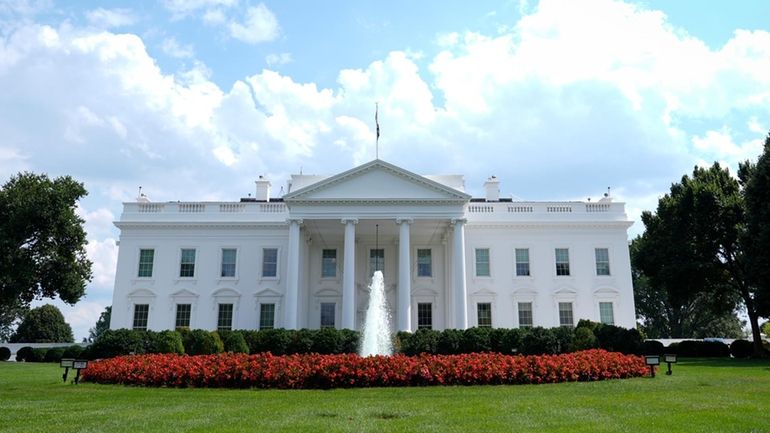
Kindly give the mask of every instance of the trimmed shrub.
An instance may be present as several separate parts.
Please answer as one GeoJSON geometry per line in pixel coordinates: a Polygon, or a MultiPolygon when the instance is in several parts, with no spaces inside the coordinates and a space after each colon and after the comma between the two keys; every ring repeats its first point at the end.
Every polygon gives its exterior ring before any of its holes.
{"type": "Polygon", "coordinates": [[[83,355],[84,351],[83,347],[79,345],[73,345],[65,348],[61,358],[69,358],[76,359],[85,358],[83,355]]]}
{"type": "Polygon", "coordinates": [[[246,342],[244,337],[242,333],[235,331],[237,332],[230,332],[228,336],[223,340],[224,351],[230,353],[242,353],[249,354],[249,348],[246,342]]]}
{"type": "Polygon", "coordinates": [[[249,335],[250,339],[247,342],[251,354],[269,352],[275,355],[281,355],[286,354],[291,341],[291,337],[286,329],[265,329],[249,335]]]}
{"type": "Polygon", "coordinates": [[[560,327],[556,328],[553,328],[554,335],[557,341],[557,353],[569,353],[575,351],[575,346],[574,342],[575,336],[573,328],[565,327],[560,327]]]}
{"type": "Polygon", "coordinates": [[[647,340],[642,343],[640,347],[640,351],[642,355],[662,355],[667,352],[664,346],[661,342],[654,340],[647,340]]]}
{"type": "Polygon", "coordinates": [[[145,331],[137,331],[126,329],[117,329],[113,330],[108,330],[103,333],[90,345],[89,354],[91,359],[109,358],[121,355],[132,354],[142,354],[146,352],[146,345],[147,336],[145,331]]]}
{"type": "Polygon", "coordinates": [[[338,353],[357,353],[359,341],[359,335],[360,335],[357,331],[345,329],[340,329],[342,330],[338,330],[339,340],[338,353]]]}
{"type": "Polygon", "coordinates": [[[464,330],[460,344],[461,353],[477,353],[490,352],[492,351],[491,336],[491,328],[485,328],[475,327],[464,330]]]}
{"type": "Polygon", "coordinates": [[[24,346],[17,350],[16,355],[16,362],[31,362],[34,355],[33,352],[33,348],[29,346],[24,346]]]}
{"type": "Polygon", "coordinates": [[[49,348],[34,348],[32,352],[32,354],[31,358],[26,361],[30,362],[45,362],[45,357],[49,350],[49,348]]]}
{"type": "Polygon", "coordinates": [[[463,341],[464,334],[462,330],[451,329],[447,329],[440,333],[436,346],[436,351],[431,353],[446,354],[446,355],[453,354],[457,354],[461,353],[460,349],[463,341]]]}
{"type": "Polygon", "coordinates": [[[732,342],[730,346],[730,351],[734,358],[746,358],[750,357],[753,353],[753,343],[746,340],[740,339],[732,342]]]}
{"type": "Polygon", "coordinates": [[[149,331],[147,334],[148,338],[148,343],[146,349],[146,353],[167,353],[184,354],[185,351],[181,335],[177,331],[164,330],[166,331],[154,332],[149,331]]]}
{"type": "Polygon", "coordinates": [[[527,328],[522,337],[520,352],[526,355],[555,354],[558,353],[559,347],[559,342],[553,330],[541,327],[534,327],[532,328],[527,328]]]}
{"type": "Polygon", "coordinates": [[[224,348],[222,340],[217,332],[210,332],[205,330],[197,329],[185,333],[183,336],[184,353],[191,355],[199,355],[214,354],[223,352],[224,348]]]}
{"type": "Polygon", "coordinates": [[[524,331],[519,328],[514,328],[512,329],[504,329],[499,342],[499,352],[505,354],[511,354],[520,353],[524,331]]]}
{"type": "MultiPolygon", "coordinates": [[[[679,342],[675,349],[678,356],[685,357],[730,357],[730,348],[724,343],[717,341],[705,341],[685,340],[680,342],[679,342]]],[[[671,351],[673,344],[669,348],[671,351]]]]}
{"type": "Polygon", "coordinates": [[[51,348],[47,350],[43,358],[43,362],[56,363],[60,362],[63,356],[65,349],[64,347],[54,347],[56,348],[51,348]]]}
{"type": "Polygon", "coordinates": [[[317,330],[303,329],[283,331],[288,333],[289,342],[285,352],[286,354],[309,353],[313,351],[313,347],[315,343],[315,339],[317,334],[317,330]]]}
{"type": "Polygon", "coordinates": [[[10,349],[7,347],[2,346],[4,347],[0,347],[0,361],[7,361],[10,359],[11,353],[10,349]]]}
{"type": "Polygon", "coordinates": [[[316,331],[313,337],[313,342],[311,350],[313,353],[326,354],[336,354],[341,353],[340,348],[340,335],[339,331],[333,328],[326,328],[316,331]]]}
{"type": "Polygon", "coordinates": [[[596,348],[598,347],[598,341],[596,337],[592,331],[589,327],[577,327],[574,331],[574,346],[575,350],[584,350],[596,348]]]}
{"type": "Polygon", "coordinates": [[[401,348],[403,354],[410,355],[416,355],[422,353],[435,354],[441,333],[437,331],[426,329],[418,329],[415,333],[411,334],[407,333],[402,333],[401,342],[401,348]]]}

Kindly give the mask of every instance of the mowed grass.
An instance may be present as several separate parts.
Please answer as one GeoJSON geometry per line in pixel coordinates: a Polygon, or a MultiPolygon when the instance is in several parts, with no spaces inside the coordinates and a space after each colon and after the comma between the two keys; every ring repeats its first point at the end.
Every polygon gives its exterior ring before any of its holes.
{"type": "Polygon", "coordinates": [[[770,361],[713,360],[689,360],[675,365],[672,377],[660,373],[655,377],[600,382],[538,385],[310,390],[259,390],[147,388],[88,384],[62,384],[58,365],[0,363],[0,432],[277,432],[524,432],[627,432],[640,433],[663,432],[770,432],[770,361]]]}

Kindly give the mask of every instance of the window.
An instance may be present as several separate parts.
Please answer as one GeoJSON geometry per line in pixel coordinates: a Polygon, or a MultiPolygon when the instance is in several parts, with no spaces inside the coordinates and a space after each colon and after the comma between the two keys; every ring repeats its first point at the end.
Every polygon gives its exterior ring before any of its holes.
{"type": "Polygon", "coordinates": [[[558,306],[559,308],[559,314],[560,326],[565,327],[570,327],[574,326],[573,313],[573,304],[570,302],[559,302],[558,306]]]}
{"type": "Polygon", "coordinates": [[[378,270],[384,272],[384,249],[370,249],[370,264],[371,274],[378,270]]]}
{"type": "Polygon", "coordinates": [[[492,327],[492,316],[491,303],[477,303],[477,327],[490,328],[492,327]]]}
{"type": "Polygon", "coordinates": [[[218,312],[217,331],[232,330],[233,312],[233,304],[218,304],[218,312]]]}
{"type": "Polygon", "coordinates": [[[138,276],[144,278],[149,278],[153,276],[154,249],[140,249],[139,259],[138,276]]]}
{"type": "Polygon", "coordinates": [[[569,254],[569,250],[565,248],[555,248],[556,275],[561,276],[570,276],[569,254]]]}
{"type": "Polygon", "coordinates": [[[523,249],[515,248],[516,272],[516,276],[530,276],[530,270],[529,249],[525,248],[523,249]]]}
{"type": "Polygon", "coordinates": [[[533,327],[533,319],[532,302],[518,302],[518,311],[519,327],[533,327]]]}
{"type": "Polygon", "coordinates": [[[236,271],[236,265],[237,249],[222,249],[221,273],[221,277],[235,277],[236,271]]]}
{"type": "Polygon", "coordinates": [[[609,276],[610,274],[609,254],[607,248],[595,248],[596,272],[596,276],[609,276]]]}
{"type": "Polygon", "coordinates": [[[263,248],[262,267],[262,277],[277,277],[278,252],[277,248],[263,248]]]}
{"type": "Polygon", "coordinates": [[[432,253],[431,249],[417,249],[417,277],[432,277],[432,253]]]}
{"type": "Polygon", "coordinates": [[[176,310],[175,329],[177,330],[190,328],[191,314],[191,304],[176,304],[176,310]]]}
{"type": "Polygon", "coordinates": [[[321,306],[320,328],[335,328],[335,315],[336,303],[321,303],[320,308],[321,306]]]}
{"type": "Polygon", "coordinates": [[[417,303],[417,309],[418,329],[432,329],[432,303],[417,303]]]}
{"type": "Polygon", "coordinates": [[[195,267],[196,249],[181,249],[180,270],[179,277],[194,277],[195,271],[195,267]]]}
{"type": "Polygon", "coordinates": [[[322,262],[321,273],[322,278],[335,278],[337,269],[337,249],[322,249],[322,262]]]}
{"type": "Polygon", "coordinates": [[[479,277],[489,277],[490,275],[489,248],[479,248],[475,250],[476,276],[479,277]]]}
{"type": "Polygon", "coordinates": [[[600,302],[599,304],[600,318],[600,322],[604,324],[610,325],[614,325],[614,321],[613,302],[600,302]]]}
{"type": "Polygon", "coordinates": [[[266,303],[264,304],[260,304],[259,327],[260,330],[265,329],[273,329],[275,324],[275,304],[271,303],[266,303]]]}
{"type": "Polygon", "coordinates": [[[149,304],[134,304],[133,330],[147,330],[149,309],[149,304]]]}

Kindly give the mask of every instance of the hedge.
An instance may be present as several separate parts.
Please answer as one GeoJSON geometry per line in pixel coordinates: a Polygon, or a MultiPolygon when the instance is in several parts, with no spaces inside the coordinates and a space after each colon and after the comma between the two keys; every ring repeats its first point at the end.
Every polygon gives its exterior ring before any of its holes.
{"type": "Polygon", "coordinates": [[[7,347],[2,346],[4,347],[0,347],[0,361],[7,361],[10,359],[11,353],[10,349],[7,347]]]}

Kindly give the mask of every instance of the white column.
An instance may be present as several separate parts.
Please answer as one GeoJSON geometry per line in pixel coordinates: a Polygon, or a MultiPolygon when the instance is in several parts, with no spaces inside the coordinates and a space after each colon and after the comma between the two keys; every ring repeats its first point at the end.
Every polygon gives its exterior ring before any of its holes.
{"type": "Polygon", "coordinates": [[[284,320],[284,327],[287,329],[297,329],[298,316],[299,267],[300,247],[301,247],[300,238],[300,229],[301,219],[289,219],[288,259],[287,262],[287,281],[285,301],[284,320]]]}
{"type": "Polygon", "coordinates": [[[345,225],[344,240],[344,257],[343,280],[342,307],[342,329],[355,329],[355,231],[355,226],[359,220],[352,218],[348,218],[341,221],[345,225]]]}
{"type": "Polygon", "coordinates": [[[410,245],[410,225],[413,220],[408,218],[397,218],[396,223],[400,225],[399,236],[399,271],[397,300],[398,331],[411,331],[411,274],[410,245]]]}
{"type": "Polygon", "coordinates": [[[452,223],[454,227],[453,240],[453,254],[452,258],[453,276],[453,290],[454,322],[455,329],[467,329],[467,300],[466,277],[465,247],[464,232],[465,219],[452,219],[452,223]]]}

